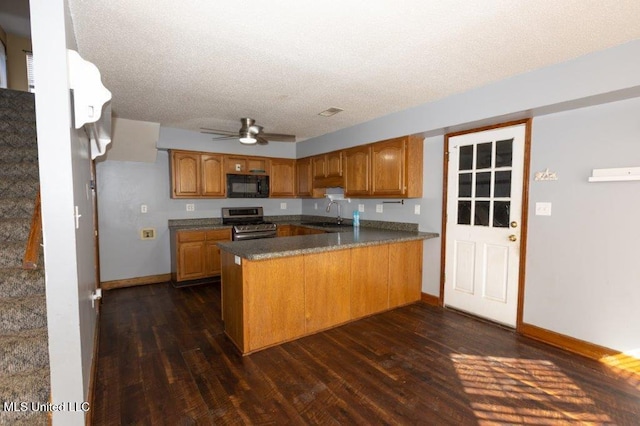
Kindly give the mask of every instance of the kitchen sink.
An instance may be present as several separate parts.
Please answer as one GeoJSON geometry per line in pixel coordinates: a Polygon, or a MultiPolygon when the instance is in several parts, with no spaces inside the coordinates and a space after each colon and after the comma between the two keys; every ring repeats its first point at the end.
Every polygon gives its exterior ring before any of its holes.
{"type": "Polygon", "coordinates": [[[301,222],[301,225],[308,225],[322,227],[352,227],[352,225],[350,224],[345,223],[339,224],[336,222],[301,222]]]}

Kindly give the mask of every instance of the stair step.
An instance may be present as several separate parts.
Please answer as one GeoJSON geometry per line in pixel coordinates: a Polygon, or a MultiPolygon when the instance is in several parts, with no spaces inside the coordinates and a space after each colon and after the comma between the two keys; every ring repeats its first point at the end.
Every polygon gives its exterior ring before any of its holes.
{"type": "Polygon", "coordinates": [[[8,242],[12,241],[26,243],[29,235],[31,224],[31,218],[12,218],[4,219],[0,218],[0,243],[8,242]]]}
{"type": "Polygon", "coordinates": [[[31,218],[33,214],[33,210],[35,201],[35,198],[20,197],[16,198],[4,198],[0,199],[0,217],[9,218],[31,218]]]}
{"type": "Polygon", "coordinates": [[[18,268],[22,266],[22,262],[26,246],[26,242],[17,242],[3,242],[0,246],[0,268],[18,268]]]}
{"type": "Polygon", "coordinates": [[[31,123],[22,122],[2,121],[0,119],[0,146],[19,148],[25,148],[37,146],[37,134],[35,125],[35,121],[31,123]]]}
{"type": "Polygon", "coordinates": [[[15,374],[38,368],[46,367],[48,364],[48,337],[46,328],[25,330],[10,335],[0,336],[0,370],[7,374],[15,374]]]}
{"type": "Polygon", "coordinates": [[[0,162],[0,178],[21,178],[19,179],[38,181],[39,179],[39,167],[37,163],[30,163],[26,162],[16,163],[4,163],[0,162]]]}
{"type": "Polygon", "coordinates": [[[12,177],[0,179],[0,198],[9,198],[26,197],[35,199],[39,185],[39,181],[35,180],[23,180],[12,177]]]}
{"type": "Polygon", "coordinates": [[[41,328],[47,326],[45,294],[36,296],[15,298],[4,298],[0,299],[0,335],[12,334],[22,330],[41,328]]]}
{"type": "Polygon", "coordinates": [[[0,270],[0,295],[7,298],[33,296],[31,295],[41,295],[45,294],[45,278],[44,269],[26,270],[19,268],[5,268],[0,270]]]}
{"type": "MultiPolygon", "coordinates": [[[[30,407],[31,402],[44,404],[49,402],[50,394],[50,377],[49,368],[45,367],[28,371],[14,375],[0,377],[0,401],[11,403],[28,402],[30,407]]],[[[49,416],[47,412],[26,410],[27,411],[2,411],[0,417],[0,424],[14,425],[47,425],[49,416]]]]}
{"type": "Polygon", "coordinates": [[[9,163],[18,163],[25,162],[38,164],[38,153],[37,146],[33,146],[29,147],[16,148],[4,146],[0,146],[0,164],[9,163]]]}

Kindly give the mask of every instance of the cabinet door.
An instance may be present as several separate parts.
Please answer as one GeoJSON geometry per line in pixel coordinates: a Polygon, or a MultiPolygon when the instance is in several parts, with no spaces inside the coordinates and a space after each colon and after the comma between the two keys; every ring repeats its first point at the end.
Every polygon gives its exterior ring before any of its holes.
{"type": "Polygon", "coordinates": [[[248,173],[247,160],[245,157],[233,156],[225,156],[224,158],[225,170],[225,174],[239,174],[248,173]]]}
{"type": "Polygon", "coordinates": [[[312,175],[313,179],[321,179],[326,176],[325,165],[325,157],[326,156],[322,155],[311,157],[312,171],[312,175]]]}
{"type": "Polygon", "coordinates": [[[291,236],[292,234],[292,226],[290,225],[278,225],[277,228],[277,236],[280,237],[291,236]]]}
{"type": "Polygon", "coordinates": [[[341,250],[322,253],[304,255],[305,309],[306,332],[308,333],[330,327],[348,321],[350,317],[350,250],[341,250]]]}
{"type": "Polygon", "coordinates": [[[218,276],[221,272],[221,267],[220,250],[217,245],[217,242],[231,240],[231,231],[227,229],[222,230],[212,230],[206,232],[206,241],[205,245],[206,255],[206,265],[205,272],[206,276],[218,276]]]}
{"type": "Polygon", "coordinates": [[[192,242],[187,242],[179,243],[178,248],[177,281],[180,281],[203,278],[207,275],[206,266],[206,258],[205,241],[194,241],[192,242]]]}
{"type": "Polygon", "coordinates": [[[172,181],[172,198],[181,198],[198,197],[200,194],[200,155],[197,153],[191,153],[176,151],[172,151],[171,155],[172,181]]]}
{"type": "Polygon", "coordinates": [[[389,308],[389,245],[383,245],[355,248],[351,250],[351,317],[354,319],[369,315],[385,310],[389,308]]]}
{"type": "Polygon", "coordinates": [[[202,183],[201,185],[202,195],[212,197],[224,197],[226,192],[225,189],[225,176],[222,155],[211,155],[203,154],[201,157],[202,183]]]}
{"type": "Polygon", "coordinates": [[[270,180],[270,196],[277,197],[295,197],[295,184],[296,180],[295,173],[295,160],[283,159],[271,159],[270,180]]]}
{"type": "Polygon", "coordinates": [[[297,196],[302,197],[312,196],[313,185],[311,158],[298,159],[296,165],[297,191],[297,196]]]}
{"type": "Polygon", "coordinates": [[[333,152],[326,154],[325,159],[325,177],[341,177],[343,173],[342,162],[342,150],[337,152],[333,152]]]}
{"type": "Polygon", "coordinates": [[[363,146],[349,149],[345,151],[344,160],[344,173],[345,187],[344,189],[345,195],[353,196],[360,195],[370,195],[371,191],[371,175],[370,171],[371,165],[371,146],[363,146]]]}
{"type": "Polygon", "coordinates": [[[399,196],[405,194],[405,155],[406,147],[404,138],[398,138],[383,142],[372,144],[372,191],[373,195],[386,195],[399,196]]]}
{"type": "Polygon", "coordinates": [[[423,240],[389,244],[389,307],[392,308],[421,300],[422,270],[422,256],[423,240]]]}
{"type": "MultiPolygon", "coordinates": [[[[244,312],[245,330],[251,330],[244,337],[247,342],[248,351],[252,351],[298,337],[304,334],[305,325],[304,320],[304,287],[299,273],[303,268],[303,256],[298,256],[284,258],[272,259],[261,261],[250,261],[243,259],[242,271],[245,303],[244,312]]],[[[223,279],[223,290],[226,285],[223,279]]]]}

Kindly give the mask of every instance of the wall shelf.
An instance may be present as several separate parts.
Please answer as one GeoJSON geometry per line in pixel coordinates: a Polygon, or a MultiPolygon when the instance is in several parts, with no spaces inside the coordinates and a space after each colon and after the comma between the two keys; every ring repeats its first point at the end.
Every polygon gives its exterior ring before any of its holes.
{"type": "Polygon", "coordinates": [[[640,167],[627,167],[623,168],[595,169],[592,172],[592,176],[588,178],[588,182],[603,182],[626,181],[640,181],[640,167]]]}

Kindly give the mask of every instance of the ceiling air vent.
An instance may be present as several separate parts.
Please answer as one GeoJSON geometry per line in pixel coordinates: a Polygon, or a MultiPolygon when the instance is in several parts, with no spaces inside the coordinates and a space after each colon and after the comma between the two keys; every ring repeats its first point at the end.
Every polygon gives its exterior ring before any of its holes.
{"type": "Polygon", "coordinates": [[[329,117],[334,115],[338,113],[343,111],[343,109],[334,107],[331,107],[319,113],[318,115],[325,117],[329,117]]]}

